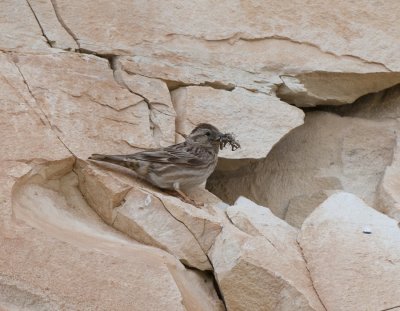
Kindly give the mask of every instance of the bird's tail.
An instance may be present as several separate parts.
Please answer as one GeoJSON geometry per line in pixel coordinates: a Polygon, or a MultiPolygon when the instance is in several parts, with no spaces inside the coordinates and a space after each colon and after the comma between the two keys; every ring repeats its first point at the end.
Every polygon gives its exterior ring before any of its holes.
{"type": "Polygon", "coordinates": [[[136,164],[135,161],[129,160],[123,155],[109,155],[97,154],[93,154],[87,159],[98,161],[106,162],[118,165],[129,168],[135,168],[136,164]]]}

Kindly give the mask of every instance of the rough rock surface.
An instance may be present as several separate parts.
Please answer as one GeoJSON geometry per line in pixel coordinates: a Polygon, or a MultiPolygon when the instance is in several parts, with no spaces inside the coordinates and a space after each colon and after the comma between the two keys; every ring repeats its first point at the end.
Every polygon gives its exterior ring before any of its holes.
{"type": "Polygon", "coordinates": [[[227,208],[226,212],[233,225],[226,225],[210,252],[210,258],[213,262],[217,280],[223,293],[228,310],[324,310],[313,288],[300,248],[297,243],[297,230],[272,214],[267,208],[259,206],[244,198],[240,198],[234,205],[227,208]]]}
{"type": "Polygon", "coordinates": [[[231,92],[223,90],[217,90],[210,87],[192,87],[180,88],[172,92],[172,98],[174,107],[178,114],[176,122],[178,132],[184,134],[189,134],[195,124],[206,122],[217,125],[222,132],[229,132],[234,123],[234,133],[241,144],[241,148],[232,153],[229,147],[221,152],[221,157],[228,158],[262,158],[266,156],[272,147],[277,142],[292,129],[302,124],[303,122],[304,113],[298,109],[290,106],[282,102],[274,96],[251,92],[243,89],[237,88],[231,92]],[[240,122],[237,122],[238,115],[242,115],[240,122]]]}
{"type": "Polygon", "coordinates": [[[312,112],[307,114],[304,125],[292,131],[277,144],[265,159],[237,164],[231,160],[220,166],[219,170],[212,176],[208,187],[215,193],[225,200],[231,202],[241,195],[247,196],[259,203],[269,207],[277,216],[285,219],[298,228],[310,212],[327,198],[334,191],[343,190],[354,193],[371,205],[376,201],[376,191],[385,169],[392,161],[394,147],[396,143],[396,135],[394,130],[397,126],[394,120],[379,121],[348,117],[343,117],[327,112],[312,112]]]}
{"type": "Polygon", "coordinates": [[[357,310],[368,302],[372,311],[398,306],[398,232],[393,221],[370,209],[350,194],[331,197],[329,204],[351,201],[353,206],[331,212],[312,211],[333,193],[342,190],[354,193],[375,209],[399,220],[398,92],[400,35],[398,24],[399,1],[370,1],[360,4],[350,1],[289,1],[151,1],[3,0],[0,13],[0,310],[234,310],[357,310]],[[137,179],[133,172],[86,161],[91,153],[125,154],[176,143],[198,122],[211,122],[223,131],[235,133],[243,148],[235,152],[223,150],[217,172],[208,185],[220,199],[200,186],[187,194],[205,205],[200,209],[137,179]],[[347,223],[350,218],[372,227],[372,234],[361,234],[347,223]],[[299,227],[311,212],[303,227],[299,246],[297,229],[284,222],[299,227]],[[228,206],[242,193],[260,205],[241,198],[234,206],[228,206]],[[337,258],[331,252],[337,246],[339,251],[337,258]],[[344,240],[338,246],[336,236],[344,240]]]}
{"type": "Polygon", "coordinates": [[[316,289],[327,310],[388,310],[399,306],[400,286],[400,271],[398,267],[400,263],[400,251],[398,247],[400,240],[400,229],[396,221],[380,213],[368,206],[361,200],[352,194],[342,192],[333,195],[317,208],[303,224],[299,241],[301,247],[316,289]]]}

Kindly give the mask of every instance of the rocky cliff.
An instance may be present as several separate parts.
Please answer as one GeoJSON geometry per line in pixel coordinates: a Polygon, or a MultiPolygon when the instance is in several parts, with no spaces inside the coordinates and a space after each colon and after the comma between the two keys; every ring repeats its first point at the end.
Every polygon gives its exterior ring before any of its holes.
{"type": "Polygon", "coordinates": [[[259,311],[326,310],[400,310],[400,161],[398,135],[400,112],[400,26],[400,1],[378,1],[290,1],[152,1],[2,0],[0,6],[0,256],[0,310],[199,310],[259,311]],[[86,160],[91,153],[123,154],[173,144],[200,122],[212,123],[225,132],[234,132],[243,147],[236,152],[223,151],[217,169],[204,188],[193,189],[191,196],[206,203],[200,210],[135,178],[128,172],[94,164],[86,160]]]}

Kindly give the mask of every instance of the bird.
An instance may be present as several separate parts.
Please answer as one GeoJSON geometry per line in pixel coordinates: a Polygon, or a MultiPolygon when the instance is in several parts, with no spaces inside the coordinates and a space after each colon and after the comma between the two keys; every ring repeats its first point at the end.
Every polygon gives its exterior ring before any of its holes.
{"type": "Polygon", "coordinates": [[[185,136],[185,141],[181,143],[175,144],[167,147],[148,150],[132,154],[120,155],[92,154],[89,158],[90,160],[101,161],[110,163],[125,167],[135,172],[137,176],[166,191],[173,191],[179,195],[185,202],[190,203],[198,207],[204,205],[194,201],[185,194],[184,190],[203,184],[212,173],[217,165],[218,159],[218,152],[225,146],[228,141],[232,146],[236,143],[240,147],[238,143],[232,139],[231,134],[223,134],[213,125],[206,123],[201,123],[194,128],[189,135],[185,136]]]}

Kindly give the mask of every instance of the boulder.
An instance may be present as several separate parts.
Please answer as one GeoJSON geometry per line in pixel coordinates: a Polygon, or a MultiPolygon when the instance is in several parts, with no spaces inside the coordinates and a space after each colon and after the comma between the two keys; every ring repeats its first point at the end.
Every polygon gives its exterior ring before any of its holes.
{"type": "Polygon", "coordinates": [[[245,198],[240,198],[234,205],[227,208],[226,213],[233,224],[226,224],[210,252],[210,258],[213,264],[215,274],[226,303],[228,310],[325,310],[313,288],[309,274],[299,246],[296,241],[297,235],[297,230],[272,214],[269,209],[259,206],[245,198]]]}
{"type": "Polygon", "coordinates": [[[317,208],[306,220],[302,226],[299,241],[301,247],[315,287],[327,310],[389,310],[399,306],[400,286],[400,271],[398,267],[400,263],[400,251],[398,247],[400,240],[400,229],[396,221],[370,207],[353,194],[341,192],[332,195],[317,208]]]}

